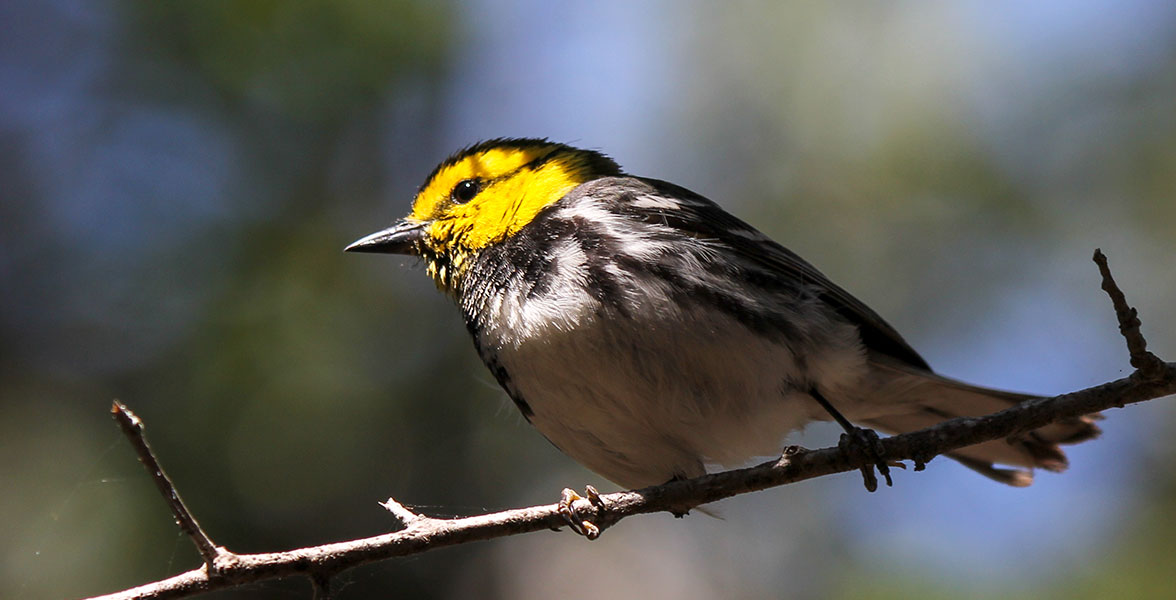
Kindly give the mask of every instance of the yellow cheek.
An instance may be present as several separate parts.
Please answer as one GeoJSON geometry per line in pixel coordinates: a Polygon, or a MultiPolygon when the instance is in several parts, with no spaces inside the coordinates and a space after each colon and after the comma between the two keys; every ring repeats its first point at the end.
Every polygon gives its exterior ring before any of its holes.
{"type": "Polygon", "coordinates": [[[542,211],[583,182],[578,172],[557,164],[550,164],[537,171],[521,173],[509,179],[495,184],[486,190],[472,203],[455,208],[446,216],[463,225],[458,229],[451,230],[455,240],[468,249],[480,249],[501,241],[513,235],[532,221],[542,211]]]}
{"type": "Polygon", "coordinates": [[[510,148],[493,148],[476,155],[467,157],[439,171],[421,191],[413,207],[412,218],[423,221],[441,217],[447,210],[450,205],[449,194],[458,183],[464,180],[475,178],[485,181],[493,180],[518,170],[535,160],[551,152],[553,144],[522,149],[510,148]]]}
{"type": "Polygon", "coordinates": [[[457,165],[439,174],[419,195],[411,218],[429,222],[427,233],[428,242],[435,253],[445,257],[447,272],[434,271],[434,279],[442,285],[449,285],[451,279],[462,277],[470,256],[515,234],[531,222],[543,211],[590,177],[583,164],[575,161],[551,160],[533,169],[521,165],[498,179],[479,176],[488,185],[467,204],[452,204],[445,192],[470,173],[461,165],[457,165]]]}

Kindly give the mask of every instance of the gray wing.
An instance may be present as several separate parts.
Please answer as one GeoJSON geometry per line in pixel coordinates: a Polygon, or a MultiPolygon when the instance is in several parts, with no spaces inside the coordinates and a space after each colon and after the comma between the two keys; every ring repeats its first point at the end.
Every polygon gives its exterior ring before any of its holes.
{"type": "Polygon", "coordinates": [[[930,371],[929,365],[901,336],[898,332],[870,308],[830,280],[813,266],[790,250],[772,240],[705,197],[670,183],[653,179],[631,177],[617,180],[631,182],[634,194],[648,194],[676,200],[680,207],[672,209],[650,207],[643,203],[628,203],[622,210],[643,218],[668,224],[679,230],[688,231],[700,238],[717,240],[745,259],[761,266],[780,277],[797,279],[809,284],[819,297],[841,316],[858,327],[865,347],[870,351],[887,355],[918,369],[930,371]]]}

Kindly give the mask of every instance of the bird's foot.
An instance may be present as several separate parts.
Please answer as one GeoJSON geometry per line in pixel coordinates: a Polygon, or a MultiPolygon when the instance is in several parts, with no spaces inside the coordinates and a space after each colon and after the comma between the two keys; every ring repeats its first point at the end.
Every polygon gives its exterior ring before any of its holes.
{"type": "Polygon", "coordinates": [[[877,491],[878,481],[874,469],[883,476],[888,487],[893,485],[889,468],[893,463],[897,466],[902,466],[901,464],[888,462],[885,458],[884,448],[877,433],[871,429],[854,427],[849,431],[842,434],[839,443],[839,448],[845,453],[850,456],[861,453],[870,458],[873,463],[864,465],[860,468],[866,489],[870,492],[877,491]]]}
{"type": "Polygon", "coordinates": [[[585,496],[581,496],[571,489],[566,487],[562,492],[558,506],[558,511],[573,531],[590,540],[596,539],[601,533],[601,528],[589,520],[582,518],[579,510],[576,506],[576,502],[584,500],[592,504],[599,510],[605,509],[605,503],[596,489],[589,484],[585,489],[585,496]]]}

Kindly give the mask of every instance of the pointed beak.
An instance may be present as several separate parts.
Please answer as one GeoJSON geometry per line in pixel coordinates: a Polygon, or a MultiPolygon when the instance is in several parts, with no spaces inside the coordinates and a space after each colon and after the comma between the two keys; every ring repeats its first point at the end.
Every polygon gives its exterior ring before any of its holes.
{"type": "Polygon", "coordinates": [[[389,228],[364,237],[347,246],[343,251],[352,252],[416,255],[419,243],[424,240],[426,223],[401,220],[389,228]]]}

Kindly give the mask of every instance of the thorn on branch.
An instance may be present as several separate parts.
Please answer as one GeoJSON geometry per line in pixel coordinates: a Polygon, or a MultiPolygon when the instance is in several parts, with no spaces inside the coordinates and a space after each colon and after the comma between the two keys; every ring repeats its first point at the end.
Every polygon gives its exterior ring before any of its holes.
{"type": "Polygon", "coordinates": [[[189,536],[200,553],[210,573],[219,572],[218,558],[227,558],[233,556],[228,551],[215,545],[201,527],[183,502],[175,486],[163,470],[146,440],[143,422],[121,402],[114,400],[111,410],[112,416],[127,437],[137,453],[140,461],[147,470],[169,507],[177,524],[185,534],[189,536]]]}
{"type": "Polygon", "coordinates": [[[1128,305],[1125,295],[1117,285],[1110,271],[1107,257],[1097,248],[1093,256],[1102,277],[1101,287],[1109,296],[1113,304],[1121,333],[1126,341],[1130,356],[1130,363],[1145,379],[1156,380],[1163,377],[1165,365],[1163,361],[1147,349],[1145,339],[1141,332],[1141,323],[1136,309],[1128,305]]]}

